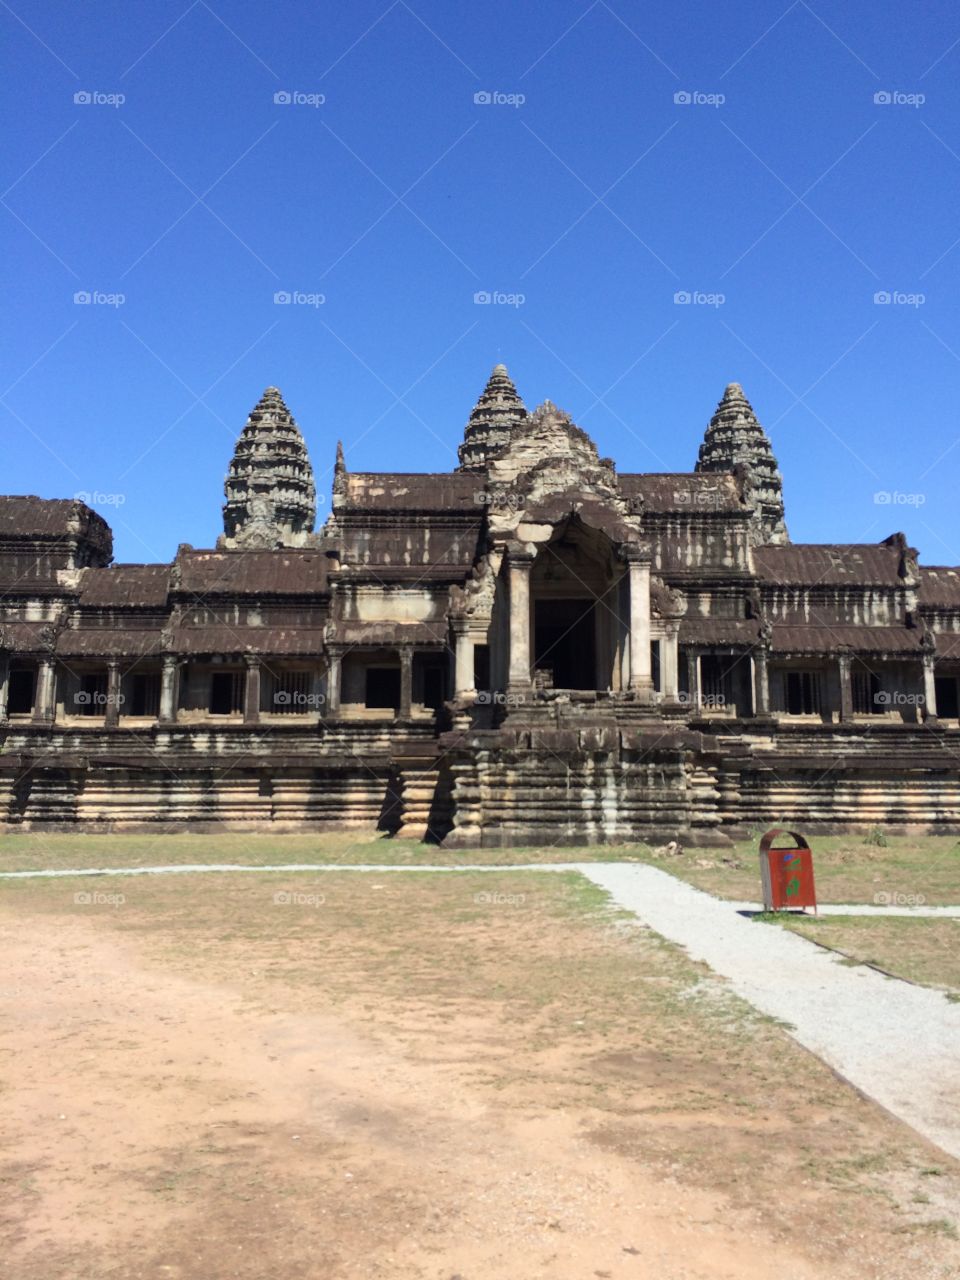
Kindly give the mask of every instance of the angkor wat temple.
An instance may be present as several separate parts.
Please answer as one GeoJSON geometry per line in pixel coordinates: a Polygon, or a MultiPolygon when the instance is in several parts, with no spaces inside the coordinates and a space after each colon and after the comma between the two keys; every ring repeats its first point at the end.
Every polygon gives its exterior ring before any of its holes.
{"type": "Polygon", "coordinates": [[[901,532],[873,545],[795,545],[788,540],[779,470],[769,442],[739,384],[728,385],[689,474],[619,474],[586,433],[549,401],[528,414],[504,366],[497,365],[466,426],[456,471],[440,474],[352,473],[338,445],[329,518],[317,531],[314,476],[302,437],[277,388],[267,388],[240,435],[225,485],[224,533],[214,550],[181,545],[172,564],[112,564],[112,530],[81,501],[0,497],[0,818],[9,825],[104,829],[165,828],[376,829],[460,846],[679,839],[707,845],[778,820],[810,828],[901,824],[934,829],[960,828],[960,576],[955,568],[923,567],[901,532]]]}

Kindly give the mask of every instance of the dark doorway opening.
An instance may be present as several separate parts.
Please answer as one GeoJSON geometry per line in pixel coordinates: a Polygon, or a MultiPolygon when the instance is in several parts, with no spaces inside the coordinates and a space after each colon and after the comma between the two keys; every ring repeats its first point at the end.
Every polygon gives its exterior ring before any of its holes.
{"type": "Polygon", "coordinates": [[[8,715],[22,715],[29,714],[33,711],[35,690],[35,673],[32,669],[11,669],[9,676],[8,701],[8,715]]]}
{"type": "Polygon", "coordinates": [[[935,677],[935,689],[938,717],[946,719],[957,719],[960,714],[960,700],[958,700],[958,684],[956,676],[947,676],[945,677],[935,677]]]}
{"type": "Polygon", "coordinates": [[[553,687],[565,689],[595,690],[597,686],[594,601],[587,599],[548,599],[535,601],[535,669],[551,671],[553,687]]]}
{"type": "Polygon", "coordinates": [[[401,686],[401,673],[399,668],[369,667],[366,672],[366,684],[365,705],[367,709],[390,708],[399,713],[401,686]]]}
{"type": "Polygon", "coordinates": [[[211,674],[209,712],[214,715],[229,715],[242,710],[242,675],[238,672],[215,672],[211,674]]]}

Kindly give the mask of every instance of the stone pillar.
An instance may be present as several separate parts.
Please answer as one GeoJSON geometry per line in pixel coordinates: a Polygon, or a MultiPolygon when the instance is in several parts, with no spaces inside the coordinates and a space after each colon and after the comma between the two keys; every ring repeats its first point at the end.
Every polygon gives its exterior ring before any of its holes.
{"type": "Polygon", "coordinates": [[[514,552],[509,555],[509,656],[508,689],[522,692],[530,689],[531,681],[530,604],[530,576],[534,557],[530,554],[514,552]]]}
{"type": "Polygon", "coordinates": [[[924,695],[923,718],[926,722],[936,721],[938,716],[937,707],[935,676],[935,656],[933,652],[924,652],[922,656],[923,672],[923,691],[924,695]]]}
{"type": "Polygon", "coordinates": [[[399,717],[403,720],[410,720],[412,713],[412,676],[413,648],[409,645],[402,645],[399,650],[401,668],[399,717]]]}
{"type": "Polygon", "coordinates": [[[108,729],[116,728],[119,724],[121,692],[120,667],[118,659],[109,659],[107,666],[108,673],[107,692],[104,720],[104,727],[108,729]]]}
{"type": "Polygon", "coordinates": [[[679,668],[678,655],[678,634],[676,630],[669,630],[661,642],[661,692],[666,701],[676,701],[678,696],[678,672],[679,668]]]}
{"type": "Polygon", "coordinates": [[[754,716],[766,716],[770,714],[769,679],[768,656],[766,648],[759,647],[753,652],[754,672],[754,716]]]}
{"type": "Polygon", "coordinates": [[[244,710],[244,724],[253,725],[259,723],[260,717],[261,685],[261,659],[255,655],[245,655],[246,672],[245,677],[244,710]]]}
{"type": "Polygon", "coordinates": [[[33,719],[35,723],[48,724],[53,722],[55,715],[55,659],[51,656],[40,659],[38,669],[33,719]]]}
{"type": "Polygon", "coordinates": [[[688,698],[690,707],[695,714],[699,714],[700,710],[700,656],[699,651],[688,649],[686,653],[688,698]]]}
{"type": "Polygon", "coordinates": [[[476,696],[474,666],[474,641],[466,621],[456,620],[453,624],[455,647],[455,666],[454,691],[456,699],[474,701],[476,696]]]}
{"type": "Polygon", "coordinates": [[[179,688],[179,666],[178,659],[173,655],[164,655],[162,659],[160,702],[158,719],[160,724],[172,724],[176,723],[179,688]]]}
{"type": "Polygon", "coordinates": [[[6,723],[8,716],[10,658],[8,653],[2,653],[0,657],[0,724],[6,723]]]}
{"type": "Polygon", "coordinates": [[[650,565],[648,560],[636,558],[629,560],[630,655],[630,668],[629,689],[645,699],[652,698],[653,686],[651,664],[650,587],[650,565]]]}
{"type": "Polygon", "coordinates": [[[851,670],[851,654],[840,653],[838,657],[838,671],[840,691],[840,722],[850,721],[853,717],[853,708],[851,670]]]}
{"type": "Polygon", "coordinates": [[[340,710],[341,688],[341,675],[342,655],[339,649],[329,648],[328,653],[328,660],[326,682],[326,692],[325,715],[329,717],[339,716],[340,710]]]}

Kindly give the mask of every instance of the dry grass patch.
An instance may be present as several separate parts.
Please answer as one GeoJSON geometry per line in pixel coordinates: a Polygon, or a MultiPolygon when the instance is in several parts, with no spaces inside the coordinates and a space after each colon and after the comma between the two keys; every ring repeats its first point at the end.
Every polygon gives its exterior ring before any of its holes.
{"type": "Polygon", "coordinates": [[[839,952],[858,963],[870,964],[907,981],[941,989],[960,1000],[960,920],[946,919],[856,917],[852,916],[804,917],[785,915],[776,921],[801,935],[839,952]]]}
{"type": "MultiPolygon", "coordinates": [[[[0,892],[0,922],[7,933],[56,939],[80,992],[70,1028],[40,1027],[8,1064],[15,1106],[19,1062],[48,1052],[54,1071],[65,1032],[76,1074],[66,1091],[106,1078],[114,1098],[140,1097],[137,1124],[177,1097],[164,1135],[127,1136],[106,1166],[121,1173],[109,1200],[118,1215],[142,1224],[144,1244],[128,1244],[137,1265],[180,1279],[272,1274],[482,1280],[511,1276],[654,1275],[623,1268],[637,1242],[626,1234],[666,1187],[685,1232],[716,1221],[698,1276],[774,1276],[783,1250],[798,1250],[795,1276],[947,1277],[960,1260],[952,1235],[960,1197],[957,1166],[848,1088],[771,1021],[753,1013],[705,970],[651,931],[629,925],[582,876],[530,872],[495,874],[210,874],[155,878],[7,882],[0,892]],[[310,1222],[322,1246],[322,1269],[289,1245],[296,1224],[310,1222]],[[798,1236],[772,1187],[787,1187],[806,1224],[798,1236]],[[733,1231],[743,1262],[721,1267],[723,1233],[733,1231]],[[217,1075],[228,1059],[237,1078],[256,1060],[255,1085],[217,1075]],[[506,1234],[515,1233],[512,1263],[492,1260],[506,1234]],[[254,1259],[221,1258],[238,1240],[257,1252],[254,1259]],[[186,1040],[171,1048],[166,1023],[182,1019],[186,1040]],[[176,1008],[151,1004],[170,988],[176,1008]],[[79,903],[76,893],[124,896],[79,903]],[[293,1140],[309,1162],[290,1164],[293,1140]],[[126,957],[113,989],[114,955],[126,957]],[[334,1073],[319,1099],[313,1083],[334,1073]],[[571,1173],[555,1164],[569,1151],[571,1173]]],[[[65,1238],[34,1259],[27,1248],[29,1216],[44,1203],[44,1165],[13,1145],[10,1156],[20,1280],[41,1280],[55,1261],[66,1274],[132,1278],[134,1265],[83,1271],[65,1238]]],[[[89,1171],[85,1145],[56,1171],[82,1213],[89,1171]]],[[[7,993],[6,1013],[53,998],[40,969],[26,991],[7,993]]]]}

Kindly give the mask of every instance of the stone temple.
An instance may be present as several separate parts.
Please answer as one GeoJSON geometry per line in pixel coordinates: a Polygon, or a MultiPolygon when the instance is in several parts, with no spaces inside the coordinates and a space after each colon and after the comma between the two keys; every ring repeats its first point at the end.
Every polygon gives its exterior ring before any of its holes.
{"type": "Polygon", "coordinates": [[[690,473],[621,475],[582,429],[548,400],[529,413],[503,365],[496,366],[466,425],[456,471],[439,474],[353,472],[337,444],[329,516],[316,528],[317,493],[305,442],[278,389],[267,388],[240,434],[226,480],[222,536],[213,550],[181,545],[171,564],[113,564],[111,528],[82,501],[0,497],[0,821],[27,829],[375,829],[455,846],[679,839],[714,845],[772,822],[836,829],[893,824],[931,830],[960,829],[960,571],[922,566],[901,532],[869,545],[795,545],[788,540],[780,468],[741,386],[729,384],[710,422],[690,473]]]}

